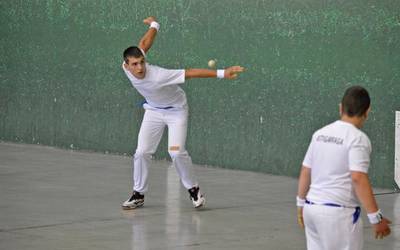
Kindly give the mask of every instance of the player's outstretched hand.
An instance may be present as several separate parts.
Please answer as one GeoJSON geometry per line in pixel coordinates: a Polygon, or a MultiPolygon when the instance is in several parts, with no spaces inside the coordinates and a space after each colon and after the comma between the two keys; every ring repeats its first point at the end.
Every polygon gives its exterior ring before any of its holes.
{"type": "Polygon", "coordinates": [[[224,78],[230,79],[234,79],[237,78],[238,74],[239,73],[243,72],[245,69],[243,67],[239,66],[233,66],[229,67],[225,69],[225,73],[224,78]]]}
{"type": "Polygon", "coordinates": [[[304,229],[304,225],[303,212],[303,207],[297,207],[297,221],[299,226],[303,229],[304,229]]]}
{"type": "Polygon", "coordinates": [[[143,20],[143,23],[149,25],[154,21],[156,21],[156,18],[152,16],[151,16],[147,17],[147,18],[143,20]]]}
{"type": "Polygon", "coordinates": [[[382,239],[387,236],[390,235],[391,231],[389,225],[389,224],[393,223],[391,221],[383,217],[381,222],[377,224],[374,224],[375,238],[378,239],[382,239]]]}

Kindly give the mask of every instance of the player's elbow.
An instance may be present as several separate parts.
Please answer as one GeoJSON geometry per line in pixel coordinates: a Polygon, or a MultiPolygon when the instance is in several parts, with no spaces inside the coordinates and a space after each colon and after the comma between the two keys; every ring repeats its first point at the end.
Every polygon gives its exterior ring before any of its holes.
{"type": "Polygon", "coordinates": [[[353,184],[357,185],[364,182],[366,180],[368,180],[368,178],[367,174],[362,172],[352,171],[351,174],[351,179],[353,183],[353,184]]]}
{"type": "Polygon", "coordinates": [[[146,42],[145,39],[144,39],[140,40],[140,41],[138,45],[138,47],[144,51],[145,53],[147,52],[149,47],[146,42]]]}

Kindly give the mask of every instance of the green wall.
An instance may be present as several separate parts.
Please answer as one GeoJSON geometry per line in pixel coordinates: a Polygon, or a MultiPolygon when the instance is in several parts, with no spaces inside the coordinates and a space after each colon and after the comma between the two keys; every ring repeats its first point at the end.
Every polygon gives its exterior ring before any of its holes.
{"type": "MultiPolygon", "coordinates": [[[[187,146],[195,163],[284,175],[297,176],[305,152],[313,131],[338,118],[338,104],[345,88],[353,84],[363,84],[371,93],[373,109],[365,129],[373,144],[371,175],[374,186],[394,188],[394,112],[400,108],[400,0],[335,0],[239,0],[155,0],[151,1],[105,0],[88,1],[80,0],[0,0],[0,140],[127,154],[131,154],[136,146],[136,139],[143,112],[137,105],[141,98],[131,86],[121,69],[121,53],[128,46],[136,44],[147,28],[141,21],[149,15],[156,15],[163,26],[147,59],[152,63],[171,68],[194,67],[206,67],[209,59],[216,58],[220,68],[238,64],[247,67],[247,72],[234,81],[211,79],[194,79],[183,85],[189,100],[191,114],[187,146]]],[[[165,137],[158,151],[158,157],[167,157],[165,137]]]]}

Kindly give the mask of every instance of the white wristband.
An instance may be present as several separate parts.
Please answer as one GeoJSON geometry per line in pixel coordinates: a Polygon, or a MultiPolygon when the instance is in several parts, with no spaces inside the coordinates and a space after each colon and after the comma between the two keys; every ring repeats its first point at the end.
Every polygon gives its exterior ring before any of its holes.
{"type": "Polygon", "coordinates": [[[301,198],[298,196],[296,196],[296,203],[297,207],[304,207],[306,200],[301,198]]]}
{"type": "Polygon", "coordinates": [[[368,213],[367,215],[370,223],[373,224],[377,224],[381,222],[382,220],[382,214],[380,209],[376,212],[372,213],[368,213]]]}
{"type": "Polygon", "coordinates": [[[152,21],[149,28],[155,28],[158,32],[160,28],[160,24],[158,22],[154,21],[152,21]]]}
{"type": "Polygon", "coordinates": [[[225,70],[217,70],[217,78],[222,78],[220,79],[224,78],[225,70]]]}

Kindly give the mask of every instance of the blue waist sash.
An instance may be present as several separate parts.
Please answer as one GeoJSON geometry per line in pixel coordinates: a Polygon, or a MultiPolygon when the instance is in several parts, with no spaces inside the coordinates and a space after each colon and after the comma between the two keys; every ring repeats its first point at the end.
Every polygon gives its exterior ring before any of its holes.
{"type": "MultiPolygon", "coordinates": [[[[321,205],[335,207],[337,207],[350,208],[339,204],[332,203],[328,203],[318,204],[308,200],[306,200],[305,203],[311,205],[321,205]]],[[[361,212],[361,208],[358,206],[354,208],[355,210],[353,214],[353,224],[355,224],[358,220],[360,217],[361,212]]]]}

